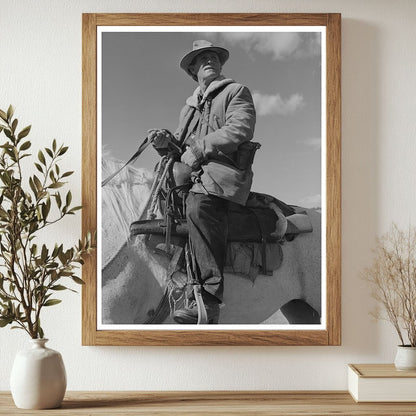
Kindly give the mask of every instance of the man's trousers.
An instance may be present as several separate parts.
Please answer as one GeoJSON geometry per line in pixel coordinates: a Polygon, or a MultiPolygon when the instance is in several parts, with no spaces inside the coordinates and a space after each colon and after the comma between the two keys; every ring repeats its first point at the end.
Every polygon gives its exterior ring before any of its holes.
{"type": "Polygon", "coordinates": [[[190,192],[186,201],[186,214],[189,232],[189,240],[192,263],[192,270],[196,279],[200,282],[205,292],[213,296],[221,303],[223,299],[223,292],[224,282],[223,273],[226,257],[228,226],[228,202],[215,196],[190,192]]]}

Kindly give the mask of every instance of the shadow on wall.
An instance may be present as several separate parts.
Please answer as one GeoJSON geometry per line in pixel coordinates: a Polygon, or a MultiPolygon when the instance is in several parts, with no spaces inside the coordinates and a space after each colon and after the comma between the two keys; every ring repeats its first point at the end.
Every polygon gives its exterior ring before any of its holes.
{"type": "Polygon", "coordinates": [[[379,72],[380,52],[380,28],[363,21],[352,19],[342,19],[342,256],[342,313],[343,345],[352,354],[375,356],[381,341],[374,320],[369,314],[373,306],[370,287],[360,277],[361,270],[370,263],[379,219],[378,203],[381,187],[378,174],[381,168],[379,164],[380,143],[378,139],[380,120],[380,76],[379,72]]]}

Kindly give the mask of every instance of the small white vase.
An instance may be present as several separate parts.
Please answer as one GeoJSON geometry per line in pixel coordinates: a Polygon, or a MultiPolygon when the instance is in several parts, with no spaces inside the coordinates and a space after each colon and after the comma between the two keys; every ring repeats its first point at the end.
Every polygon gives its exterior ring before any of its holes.
{"type": "Polygon", "coordinates": [[[10,384],[11,388],[11,392],[16,406],[23,409],[45,409],[56,408],[61,405],[66,389],[66,374],[64,364],[60,353],[46,347],[47,339],[31,339],[31,349],[18,352],[16,355],[11,374],[10,384]]]}
{"type": "Polygon", "coordinates": [[[416,371],[416,347],[406,346],[398,346],[396,355],[394,363],[397,370],[402,371],[416,371]]]}

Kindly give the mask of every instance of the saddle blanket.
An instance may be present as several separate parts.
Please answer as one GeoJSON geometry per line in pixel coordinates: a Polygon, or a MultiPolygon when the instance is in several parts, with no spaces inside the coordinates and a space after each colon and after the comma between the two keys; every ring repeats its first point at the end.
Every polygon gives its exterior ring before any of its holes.
{"type": "Polygon", "coordinates": [[[225,273],[233,273],[249,279],[254,282],[254,281],[259,274],[265,274],[270,275],[281,266],[283,259],[283,254],[281,246],[279,243],[267,243],[263,248],[262,244],[256,243],[229,242],[227,246],[227,251],[226,264],[224,270],[225,273]],[[264,270],[263,260],[266,255],[266,270],[264,270]]]}

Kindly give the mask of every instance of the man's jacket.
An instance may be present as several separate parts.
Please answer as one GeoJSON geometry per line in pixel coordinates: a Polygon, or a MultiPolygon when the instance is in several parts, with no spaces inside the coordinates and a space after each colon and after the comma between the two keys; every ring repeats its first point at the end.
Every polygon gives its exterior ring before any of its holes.
{"type": "Polygon", "coordinates": [[[179,126],[174,136],[185,146],[190,146],[200,165],[199,176],[199,181],[193,185],[191,191],[198,193],[207,193],[244,205],[247,199],[251,187],[253,174],[251,168],[251,164],[247,166],[243,162],[244,156],[243,143],[249,142],[253,138],[256,116],[253,100],[248,88],[232,80],[221,77],[211,83],[201,98],[200,93],[200,87],[196,89],[193,95],[187,99],[185,107],[181,110],[179,126]],[[193,134],[189,131],[192,127],[192,121],[197,114],[200,114],[198,123],[193,134]]]}

